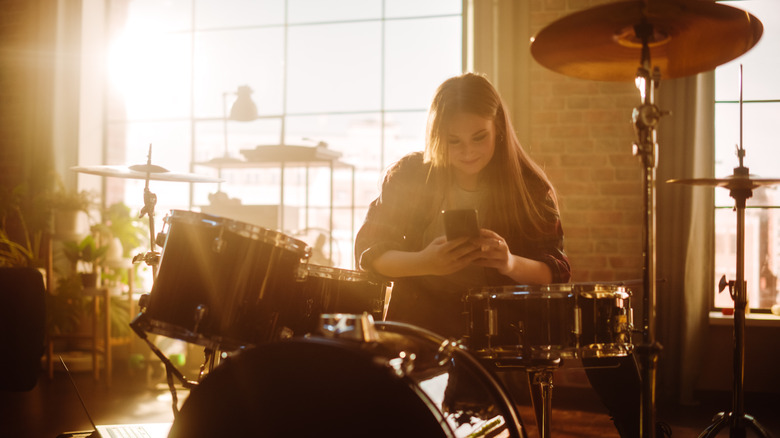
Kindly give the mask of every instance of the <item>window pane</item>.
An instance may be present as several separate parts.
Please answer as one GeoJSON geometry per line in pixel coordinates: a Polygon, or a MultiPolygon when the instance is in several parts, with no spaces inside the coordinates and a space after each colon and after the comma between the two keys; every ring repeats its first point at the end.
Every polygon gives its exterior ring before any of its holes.
{"type": "Polygon", "coordinates": [[[377,19],[381,18],[381,0],[288,0],[289,13],[289,21],[291,24],[365,19],[377,19]]]}
{"type": "Polygon", "coordinates": [[[385,104],[387,109],[427,109],[437,86],[445,79],[460,71],[462,59],[460,44],[453,44],[453,41],[461,41],[461,17],[451,18],[389,21],[386,25],[386,63],[385,104]]]}
{"type": "Polygon", "coordinates": [[[379,159],[381,133],[380,114],[376,113],[361,113],[345,115],[327,114],[315,116],[292,116],[287,118],[286,144],[315,144],[322,141],[328,144],[328,149],[342,153],[341,161],[358,166],[364,166],[370,163],[377,163],[379,159]]]}
{"type": "Polygon", "coordinates": [[[416,111],[418,112],[398,113],[392,113],[387,115],[385,139],[385,152],[384,156],[383,167],[386,167],[397,161],[405,155],[413,151],[420,151],[424,149],[425,143],[425,132],[427,117],[427,111],[416,111]]]}
{"type": "Polygon", "coordinates": [[[780,2],[773,0],[724,1],[724,4],[752,13],[763,23],[763,35],[757,44],[744,55],[726,64],[717,68],[718,81],[716,87],[716,100],[739,100],[739,65],[743,64],[743,100],[780,99],[780,81],[776,80],[777,73],[780,69],[780,57],[777,56],[780,39],[780,2]]]}
{"type": "MultiPolygon", "coordinates": [[[[190,112],[190,77],[191,65],[189,36],[182,34],[133,35],[129,33],[115,42],[109,55],[112,95],[112,100],[124,103],[125,117],[130,120],[187,117],[190,112]]],[[[122,107],[114,106],[110,114],[122,117],[122,107]]]]}
{"type": "Polygon", "coordinates": [[[289,68],[287,86],[288,112],[297,113],[375,110],[380,108],[381,72],[381,28],[378,22],[332,25],[321,25],[293,27],[289,29],[289,68]]]}
{"type": "Polygon", "coordinates": [[[197,117],[222,117],[229,109],[236,98],[235,93],[239,86],[248,85],[253,91],[251,97],[256,104],[260,115],[278,115],[282,113],[283,105],[283,79],[284,53],[283,28],[218,31],[199,33],[197,37],[194,72],[195,113],[197,117]],[[223,93],[231,93],[223,98],[223,93]]]}
{"type": "MultiPolygon", "coordinates": [[[[780,102],[776,103],[761,103],[743,104],[742,127],[742,144],[745,150],[744,166],[750,168],[750,173],[762,178],[780,178],[780,149],[777,142],[775,126],[780,125],[780,102]]],[[[730,104],[722,103],[716,105],[716,177],[723,177],[733,174],[733,169],[739,165],[739,161],[736,155],[736,147],[740,142],[740,123],[739,104],[730,104]]]]}
{"type": "Polygon", "coordinates": [[[461,14],[462,8],[462,0],[428,0],[424,1],[414,0],[385,0],[385,13],[388,18],[437,15],[457,14],[461,14]]]}
{"type": "Polygon", "coordinates": [[[218,1],[208,0],[196,0],[195,4],[196,20],[196,29],[254,26],[280,24],[284,24],[284,16],[285,0],[222,0],[218,1]]]}
{"type": "MultiPolygon", "coordinates": [[[[780,209],[747,209],[745,215],[745,261],[744,268],[749,306],[753,308],[768,308],[780,302],[777,287],[777,275],[780,270],[780,250],[779,239],[780,209]],[[766,244],[774,241],[773,245],[766,244]]],[[[727,281],[736,281],[736,213],[728,209],[718,209],[716,213],[716,232],[715,247],[716,253],[715,282],[716,286],[724,274],[727,281]]],[[[715,306],[733,308],[733,302],[726,288],[722,293],[715,292],[715,306]]]]}
{"type": "MultiPolygon", "coordinates": [[[[192,0],[170,0],[162,2],[158,0],[134,0],[120,3],[127,4],[127,16],[126,29],[134,34],[144,33],[149,34],[191,30],[192,0]]],[[[117,6],[120,2],[113,1],[111,4],[112,8],[117,6]]]]}
{"type": "Polygon", "coordinates": [[[222,120],[216,121],[200,121],[195,126],[195,143],[194,162],[204,162],[214,158],[218,158],[226,156],[234,158],[244,158],[242,150],[253,149],[260,145],[266,145],[279,144],[280,140],[279,135],[281,124],[281,119],[260,119],[249,122],[244,122],[229,120],[225,124],[222,120]],[[224,134],[227,128],[227,135],[224,134]]]}

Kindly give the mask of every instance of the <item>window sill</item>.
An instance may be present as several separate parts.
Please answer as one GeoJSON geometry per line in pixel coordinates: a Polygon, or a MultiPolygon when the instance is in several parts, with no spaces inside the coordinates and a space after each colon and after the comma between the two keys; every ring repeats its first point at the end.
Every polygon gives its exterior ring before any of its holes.
{"type": "MultiPolygon", "coordinates": [[[[780,327],[780,316],[766,313],[749,313],[745,315],[746,320],[745,322],[746,326],[755,327],[780,327]]],[[[711,311],[709,314],[710,325],[717,326],[733,326],[734,315],[725,315],[718,311],[711,311]]]]}

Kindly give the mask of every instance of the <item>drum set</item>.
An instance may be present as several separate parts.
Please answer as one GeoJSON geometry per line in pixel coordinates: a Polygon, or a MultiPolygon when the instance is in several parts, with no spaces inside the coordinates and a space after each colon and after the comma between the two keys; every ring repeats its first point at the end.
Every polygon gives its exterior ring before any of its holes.
{"type": "MultiPolygon", "coordinates": [[[[146,179],[144,214],[149,215],[150,241],[163,248],[135,258],[154,267],[154,282],[151,292],[139,301],[141,312],[130,325],[166,365],[176,418],[170,436],[210,436],[266,430],[275,435],[355,434],[358,429],[372,436],[527,436],[511,397],[489,369],[511,367],[527,370],[540,437],[550,437],[552,372],[567,358],[624,357],[636,351],[642,361],[642,437],[655,436],[655,367],[660,346],[655,340],[655,128],[664,112],[655,107],[653,95],[661,77],[676,78],[709,70],[748,51],[761,37],[762,26],[754,16],[718,3],[670,0],[607,3],[563,18],[542,29],[533,39],[530,53],[545,67],[576,78],[636,82],[643,100],[633,113],[637,137],[634,152],[642,161],[644,174],[643,287],[642,344],[631,343],[634,330],[630,288],[622,283],[585,283],[488,287],[469,290],[462,298],[470,324],[462,339],[448,339],[409,324],[382,321],[390,283],[371,274],[309,263],[311,248],[304,242],[281,232],[213,215],[181,210],[170,211],[159,236],[153,232],[155,195],[149,190],[149,180],[207,183],[221,180],[189,174],[173,174],[149,161],[145,165],[80,167],[73,170],[102,176],[146,179]],[[188,380],[149,339],[151,333],[203,346],[207,356],[197,380],[188,380]],[[177,406],[173,376],[192,390],[180,413],[177,406]],[[695,43],[705,41],[716,53],[700,51],[695,43]]],[[[737,385],[734,410],[706,431],[708,437],[727,424],[744,433],[746,419],[737,385]]],[[[740,192],[742,201],[759,182],[746,174],[723,184],[697,180],[677,182],[721,186],[740,192]]],[[[745,297],[740,277],[737,297],[745,297]]]]}
{"type": "MultiPolygon", "coordinates": [[[[628,287],[617,284],[563,284],[491,287],[469,290],[462,298],[469,315],[469,329],[460,340],[447,339],[413,325],[383,321],[386,298],[393,285],[368,273],[309,263],[310,245],[289,235],[232,219],[191,211],[173,210],[163,219],[163,230],[150,241],[163,249],[135,257],[155,267],[152,291],[139,299],[140,312],[130,325],[165,365],[177,420],[170,436],[193,436],[193,430],[231,431],[261,420],[278,425],[285,414],[265,405],[245,416],[247,407],[236,406],[235,394],[248,385],[255,399],[319,403],[308,411],[323,415],[331,404],[313,400],[325,394],[338,408],[368,427],[382,426],[387,436],[423,432],[432,436],[468,436],[475,433],[527,436],[516,407],[501,382],[489,371],[493,366],[523,368],[533,377],[541,436],[549,436],[551,375],[563,358],[623,357],[632,351],[633,318],[628,287]],[[151,333],[204,347],[205,358],[198,379],[188,379],[149,337],[151,333]],[[365,397],[347,395],[366,391],[393,412],[416,411],[389,423],[373,409],[356,416],[366,405],[365,397]],[[192,392],[179,413],[174,377],[192,392]],[[246,380],[237,381],[228,369],[245,374],[246,380]]],[[[153,222],[156,197],[149,189],[149,180],[207,183],[219,180],[197,175],[171,173],[149,161],[146,165],[77,167],[73,170],[104,176],[146,179],[143,213],[153,222]]],[[[279,432],[321,433],[322,423],[310,431],[289,426],[279,432]]],[[[337,427],[355,428],[353,419],[337,427]]]]}

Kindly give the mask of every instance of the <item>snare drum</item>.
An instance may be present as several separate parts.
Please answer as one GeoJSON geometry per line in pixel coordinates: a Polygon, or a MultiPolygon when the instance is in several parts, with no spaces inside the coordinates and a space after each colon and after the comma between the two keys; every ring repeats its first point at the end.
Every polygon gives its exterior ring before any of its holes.
{"type": "Polygon", "coordinates": [[[579,353],[582,358],[605,357],[618,357],[625,356],[632,351],[631,335],[633,328],[632,310],[630,303],[631,292],[623,286],[593,283],[594,284],[576,284],[578,316],[581,322],[581,330],[579,336],[579,353]]]}
{"type": "Polygon", "coordinates": [[[289,285],[294,292],[292,298],[294,302],[288,314],[284,318],[282,323],[292,331],[291,335],[300,335],[313,332],[318,326],[320,315],[324,313],[334,313],[361,314],[368,311],[376,321],[383,320],[385,297],[389,283],[378,279],[374,276],[366,272],[349,270],[319,265],[308,264],[301,266],[301,280],[289,285]]]}
{"type": "Polygon", "coordinates": [[[295,281],[300,265],[309,257],[309,247],[303,242],[279,232],[232,220],[195,212],[175,210],[164,219],[167,228],[159,270],[145,310],[146,331],[214,348],[229,349],[274,339],[279,336],[279,318],[290,304],[285,286],[295,281]]]}
{"type": "Polygon", "coordinates": [[[470,316],[468,346],[476,355],[493,359],[520,358],[545,359],[554,359],[576,356],[577,342],[577,327],[575,316],[576,296],[570,284],[553,284],[540,286],[509,286],[486,288],[469,291],[466,300],[470,316]]]}
{"type": "Polygon", "coordinates": [[[371,337],[353,336],[348,333],[297,337],[259,345],[227,358],[190,392],[171,428],[169,437],[266,436],[471,437],[475,436],[521,438],[527,436],[516,407],[499,381],[463,348],[429,331],[402,323],[377,322],[371,337]]]}
{"type": "Polygon", "coordinates": [[[618,357],[627,355],[634,348],[631,343],[632,315],[630,304],[630,291],[623,286],[592,283],[588,284],[556,284],[533,286],[507,286],[477,289],[469,291],[465,298],[469,312],[469,335],[467,341],[470,349],[478,356],[489,359],[538,359],[618,357]]]}

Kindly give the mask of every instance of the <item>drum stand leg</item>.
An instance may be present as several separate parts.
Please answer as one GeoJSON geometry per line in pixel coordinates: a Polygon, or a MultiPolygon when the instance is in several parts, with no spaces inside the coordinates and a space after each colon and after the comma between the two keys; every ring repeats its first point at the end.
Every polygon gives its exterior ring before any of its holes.
{"type": "Polygon", "coordinates": [[[541,366],[537,367],[528,367],[526,370],[528,377],[529,387],[532,403],[535,413],[540,438],[550,438],[552,388],[553,372],[557,366],[541,366]]]}
{"type": "MultiPolygon", "coordinates": [[[[744,339],[745,335],[745,316],[747,304],[747,296],[744,265],[745,237],[745,218],[746,200],[752,196],[752,187],[733,187],[730,192],[730,196],[735,199],[735,204],[737,215],[737,253],[736,280],[732,297],[734,301],[734,354],[732,408],[731,412],[722,412],[716,415],[712,423],[700,434],[699,438],[714,437],[723,428],[728,426],[731,438],[744,438],[746,434],[746,426],[750,426],[762,437],[767,438],[773,436],[765,429],[751,416],[745,413],[744,406],[744,373],[745,351],[744,339]]],[[[744,149],[740,148],[738,152],[739,160],[739,167],[734,168],[734,176],[747,178],[749,174],[749,169],[743,166],[744,149]]]]}
{"type": "Polygon", "coordinates": [[[144,341],[145,341],[154,354],[162,361],[166,369],[167,381],[172,397],[172,405],[174,416],[178,416],[178,399],[175,387],[173,381],[174,376],[179,379],[183,386],[188,389],[193,389],[198,383],[187,380],[183,374],[179,371],[162,351],[152,342],[148,338],[141,324],[146,315],[142,312],[129,324],[134,332],[144,341]]]}

